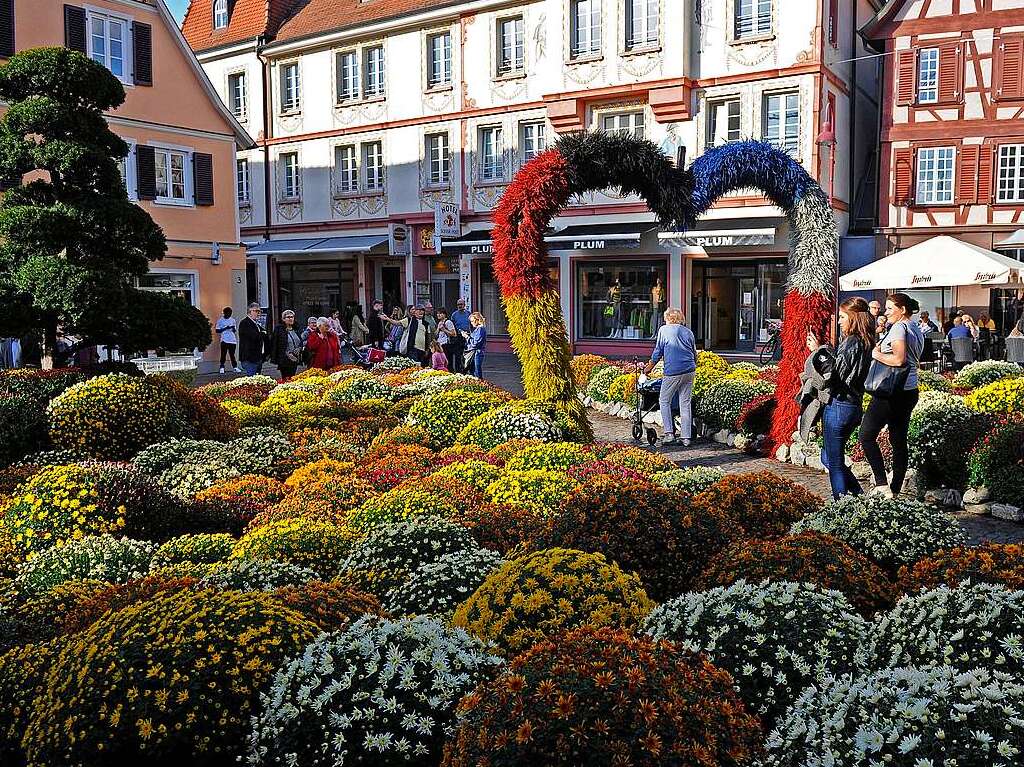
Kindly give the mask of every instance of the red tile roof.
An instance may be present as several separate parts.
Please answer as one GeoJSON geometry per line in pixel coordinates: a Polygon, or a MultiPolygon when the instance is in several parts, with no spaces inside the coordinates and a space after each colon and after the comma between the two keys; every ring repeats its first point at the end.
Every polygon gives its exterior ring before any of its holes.
{"type": "Polygon", "coordinates": [[[276,35],[275,42],[287,41],[323,33],[341,30],[412,13],[457,4],[458,0],[306,0],[280,27],[276,35]]]}
{"type": "Polygon", "coordinates": [[[197,52],[255,38],[260,35],[273,36],[280,24],[302,0],[229,0],[229,22],[226,28],[217,30],[213,28],[213,0],[191,0],[182,25],[182,32],[191,47],[197,52]]]}

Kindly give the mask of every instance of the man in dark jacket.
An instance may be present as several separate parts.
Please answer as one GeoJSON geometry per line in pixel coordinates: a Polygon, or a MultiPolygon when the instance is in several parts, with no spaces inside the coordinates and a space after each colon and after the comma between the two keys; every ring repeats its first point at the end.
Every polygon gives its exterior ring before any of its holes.
{"type": "Polygon", "coordinates": [[[383,303],[379,298],[373,302],[372,308],[367,318],[368,336],[367,342],[374,348],[379,349],[383,349],[386,336],[384,328],[384,324],[381,318],[384,307],[383,303]]]}
{"type": "Polygon", "coordinates": [[[266,358],[267,340],[267,332],[258,321],[261,311],[259,304],[251,303],[248,307],[247,315],[238,325],[239,346],[238,351],[239,360],[244,371],[248,375],[260,374],[263,362],[266,358]]]}

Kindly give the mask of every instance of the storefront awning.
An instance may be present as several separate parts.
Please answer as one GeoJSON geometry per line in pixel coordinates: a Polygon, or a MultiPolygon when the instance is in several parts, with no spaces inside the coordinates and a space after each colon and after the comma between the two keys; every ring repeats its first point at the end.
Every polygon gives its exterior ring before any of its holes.
{"type": "Polygon", "coordinates": [[[655,224],[648,222],[626,222],[622,223],[569,225],[545,237],[550,250],[603,250],[607,248],[639,248],[643,235],[657,228],[655,224]]]}
{"type": "Polygon", "coordinates": [[[491,254],[493,250],[491,239],[491,229],[471,231],[457,240],[442,240],[442,253],[446,255],[470,255],[491,254]]]}
{"type": "Polygon", "coordinates": [[[1013,248],[1024,248],[1024,229],[1019,229],[1003,240],[994,243],[995,248],[996,247],[1008,249],[1013,248]]]}
{"type": "Polygon", "coordinates": [[[268,255],[317,255],[368,252],[376,248],[388,245],[388,234],[377,235],[363,235],[310,239],[294,239],[266,241],[249,247],[247,252],[249,256],[268,255]]]}
{"type": "Polygon", "coordinates": [[[770,246],[775,244],[775,236],[776,230],[772,228],[760,228],[756,229],[733,229],[703,230],[699,229],[685,232],[659,232],[659,241],[663,246],[674,247],[728,248],[735,247],[770,246]]]}

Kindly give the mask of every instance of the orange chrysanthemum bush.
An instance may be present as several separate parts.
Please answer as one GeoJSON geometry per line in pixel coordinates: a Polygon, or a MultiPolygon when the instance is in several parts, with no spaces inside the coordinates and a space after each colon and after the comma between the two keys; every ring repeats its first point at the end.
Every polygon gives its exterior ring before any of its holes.
{"type": "Polygon", "coordinates": [[[785,535],[793,523],[820,508],[824,503],[821,498],[793,482],[768,471],[728,475],[696,496],[694,500],[697,508],[721,512],[732,518],[748,537],[766,539],[785,535]]]}
{"type": "Polygon", "coordinates": [[[869,617],[892,606],[896,596],[894,585],[882,569],[839,539],[813,530],[772,540],[744,540],[736,543],[716,556],[704,572],[698,588],[709,589],[718,586],[729,586],[740,580],[756,583],[764,581],[786,581],[812,583],[823,588],[841,592],[861,615],[869,617]]]}
{"type": "Polygon", "coordinates": [[[313,481],[296,488],[277,505],[256,516],[249,525],[250,530],[263,525],[286,519],[308,517],[343,525],[352,511],[379,492],[370,483],[352,476],[342,478],[327,478],[313,481]]]}
{"type": "Polygon", "coordinates": [[[375,448],[385,448],[400,445],[410,445],[427,447],[431,444],[432,438],[429,432],[422,428],[417,426],[400,425],[379,433],[373,440],[371,444],[371,451],[375,448]]]}
{"type": "Polygon", "coordinates": [[[288,658],[296,655],[321,632],[318,626],[268,593],[202,590],[165,594],[104,616],[87,630],[60,640],[22,740],[30,765],[188,764],[197,767],[213,767],[232,763],[243,753],[251,716],[259,710],[259,695],[267,689],[275,670],[288,658]]]}
{"type": "Polygon", "coordinates": [[[452,622],[483,640],[494,642],[505,656],[513,657],[539,641],[579,627],[611,627],[633,630],[655,606],[634,573],[626,573],[602,555],[563,548],[554,548],[534,552],[508,562],[490,575],[471,597],[456,609],[452,622]]]}
{"type": "Polygon", "coordinates": [[[669,642],[658,642],[610,628],[583,627],[555,640],[542,641],[512,660],[508,668],[494,680],[483,683],[461,701],[457,711],[457,730],[445,748],[444,767],[479,767],[483,765],[544,765],[548,767],[574,767],[578,765],[630,765],[634,767],[741,767],[754,764],[760,750],[761,734],[758,720],[748,713],[732,688],[732,678],[700,656],[689,653],[669,642]]]}
{"type": "Polygon", "coordinates": [[[499,467],[504,462],[491,455],[488,451],[481,447],[476,445],[456,445],[441,450],[438,455],[437,466],[446,466],[452,463],[455,463],[472,460],[477,460],[490,463],[499,467]]]}
{"type": "Polygon", "coordinates": [[[965,580],[980,583],[1002,584],[1011,589],[1024,591],[1024,545],[993,543],[989,542],[978,546],[966,546],[943,549],[932,555],[923,557],[913,565],[900,567],[897,582],[902,592],[915,595],[922,589],[931,589],[944,585],[955,587],[965,580]]]}
{"type": "Polygon", "coordinates": [[[285,484],[276,479],[261,475],[249,474],[243,476],[225,479],[196,494],[195,501],[200,506],[217,517],[225,519],[234,518],[245,524],[261,513],[277,504],[286,497],[288,490],[285,484]]]}
{"type": "Polygon", "coordinates": [[[370,460],[355,469],[354,476],[368,482],[379,491],[385,491],[396,487],[407,480],[423,476],[430,473],[434,456],[429,450],[415,446],[405,446],[386,454],[382,450],[376,458],[370,460]]]}
{"type": "Polygon", "coordinates": [[[578,389],[585,389],[595,371],[603,367],[609,367],[612,363],[607,359],[597,355],[585,354],[573,357],[570,364],[570,371],[578,389]]]}
{"type": "Polygon", "coordinates": [[[476,507],[485,502],[485,494],[467,481],[454,477],[435,474],[407,481],[402,487],[417,488],[425,492],[439,497],[451,503],[459,513],[476,507]]]}
{"type": "Polygon", "coordinates": [[[538,549],[556,546],[601,553],[627,571],[636,572],[649,596],[658,601],[663,601],[690,589],[712,556],[733,542],[732,521],[723,514],[703,510],[695,512],[689,500],[672,491],[631,480],[598,476],[573,490],[552,515],[547,527],[530,545],[538,549]]]}
{"type": "Polygon", "coordinates": [[[301,487],[311,482],[325,479],[332,480],[342,479],[354,469],[354,462],[337,460],[330,458],[322,458],[299,467],[289,474],[284,483],[290,489],[301,487]]]}
{"type": "Polygon", "coordinates": [[[630,469],[648,476],[677,468],[673,461],[664,455],[640,448],[629,446],[608,453],[602,458],[608,463],[630,469]]]}
{"type": "MultiPolygon", "coordinates": [[[[102,583],[103,589],[92,589],[86,598],[77,601],[62,615],[55,628],[54,636],[72,634],[85,630],[109,612],[115,612],[129,606],[143,602],[165,593],[176,593],[194,588],[198,581],[191,577],[167,577],[161,574],[155,574],[120,584],[102,583]]],[[[63,585],[65,587],[91,582],[79,581],[63,585]]]]}
{"type": "Polygon", "coordinates": [[[345,422],[344,427],[347,438],[355,445],[362,447],[368,447],[376,436],[385,431],[400,425],[400,421],[392,415],[375,415],[354,418],[345,422]]]}
{"type": "Polygon", "coordinates": [[[382,615],[382,608],[377,598],[370,594],[341,582],[323,581],[311,581],[305,584],[280,587],[270,593],[282,604],[313,622],[323,631],[329,632],[343,630],[350,624],[366,614],[382,615]]]}
{"type": "Polygon", "coordinates": [[[383,459],[405,459],[425,465],[431,465],[436,459],[436,453],[429,447],[416,444],[409,444],[393,445],[384,444],[370,447],[366,452],[363,459],[365,463],[383,459]]]}
{"type": "Polygon", "coordinates": [[[525,545],[543,532],[547,524],[547,518],[531,508],[518,506],[484,503],[465,510],[454,516],[451,520],[466,527],[476,542],[482,547],[504,555],[525,545]]]}

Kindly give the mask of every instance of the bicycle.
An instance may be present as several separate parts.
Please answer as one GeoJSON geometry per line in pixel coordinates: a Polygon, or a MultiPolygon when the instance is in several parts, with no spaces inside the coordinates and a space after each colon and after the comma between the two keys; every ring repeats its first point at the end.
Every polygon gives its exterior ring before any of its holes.
{"type": "Polygon", "coordinates": [[[772,322],[768,324],[767,331],[769,339],[762,344],[759,356],[759,364],[765,365],[774,360],[781,347],[781,324],[772,322]]]}

